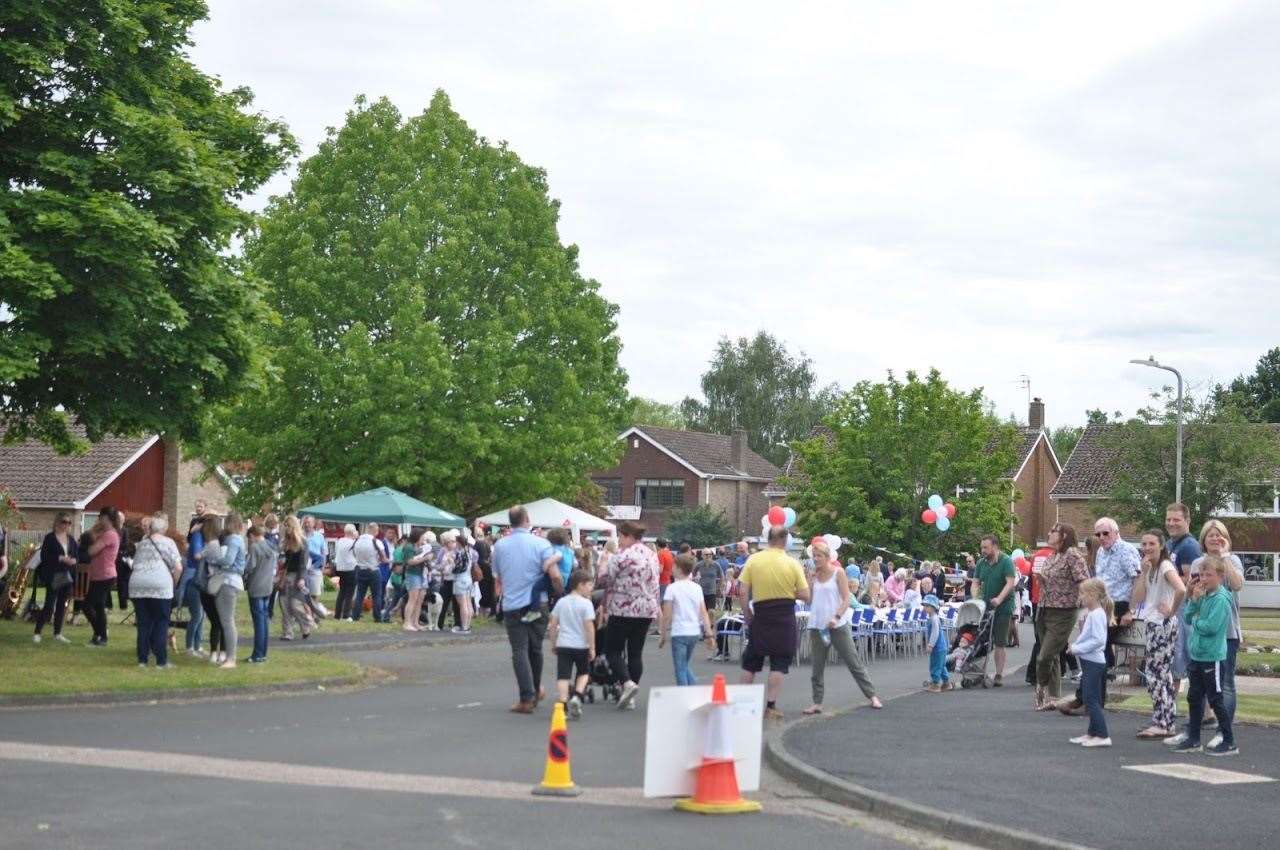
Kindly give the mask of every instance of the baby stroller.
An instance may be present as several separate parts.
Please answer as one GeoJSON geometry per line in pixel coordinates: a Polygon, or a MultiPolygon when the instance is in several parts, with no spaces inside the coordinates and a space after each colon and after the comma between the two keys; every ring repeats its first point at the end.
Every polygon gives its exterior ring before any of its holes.
{"type": "MultiPolygon", "coordinates": [[[[607,623],[597,627],[595,641],[596,655],[590,666],[588,684],[584,694],[587,702],[593,705],[596,701],[595,688],[600,686],[602,693],[602,701],[607,702],[611,700],[616,703],[620,700],[622,687],[614,681],[612,671],[604,652],[604,648],[607,644],[607,635],[608,627],[607,623]]],[[[593,604],[598,614],[603,603],[604,591],[595,591],[592,595],[593,604]]]]}
{"type": "Polygon", "coordinates": [[[961,687],[966,689],[976,687],[988,688],[991,684],[986,674],[992,647],[992,629],[995,617],[993,612],[987,612],[985,603],[980,600],[968,600],[962,604],[956,618],[955,638],[951,647],[953,652],[968,648],[967,655],[957,656],[955,660],[954,671],[959,674],[961,687]]]}

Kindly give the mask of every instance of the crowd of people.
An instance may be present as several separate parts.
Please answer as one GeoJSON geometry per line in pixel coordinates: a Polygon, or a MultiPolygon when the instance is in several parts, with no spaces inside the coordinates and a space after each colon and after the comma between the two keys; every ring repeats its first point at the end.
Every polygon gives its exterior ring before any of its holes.
{"type": "Polygon", "coordinates": [[[40,643],[49,624],[55,641],[68,642],[63,627],[69,608],[91,625],[91,648],[108,644],[113,592],[121,609],[133,605],[138,665],[170,669],[169,642],[183,629],[185,653],[230,670],[238,664],[237,605],[247,596],[253,634],[248,663],[267,661],[270,623],[278,613],[281,640],[307,639],[325,617],[399,624],[405,631],[444,630],[452,614],[452,633],[470,636],[475,616],[495,616],[509,639],[518,698],[511,711],[528,715],[543,699],[543,645],[549,632],[557,661],[557,696],[577,718],[592,680],[613,687],[621,710],[636,708],[648,638],[670,648],[677,685],[697,684],[691,663],[699,643],[708,647],[708,661],[728,660],[727,646],[716,639],[715,619],[737,611],[749,636],[741,655],[742,682],[754,682],[767,664],[766,715],[775,718],[782,684],[797,655],[796,605],[807,606],[812,698],[807,715],[823,711],[826,660],[834,652],[874,708],[881,704],[853,638],[852,621],[862,607],[925,611],[924,650],[929,659],[929,690],[949,690],[948,641],[938,615],[946,599],[981,598],[990,616],[994,687],[1003,686],[1008,646],[1017,644],[1019,620],[1032,620],[1035,640],[1026,674],[1034,690],[1033,710],[1089,715],[1088,731],[1073,741],[1092,748],[1111,745],[1104,709],[1108,681],[1117,671],[1117,635],[1139,623],[1146,640],[1140,669],[1154,708],[1138,738],[1163,741],[1176,751],[1234,755],[1235,661],[1241,638],[1238,593],[1245,579],[1225,524],[1209,519],[1194,538],[1186,506],[1170,504],[1163,529],[1145,530],[1137,546],[1121,538],[1119,523],[1102,516],[1082,545],[1073,526],[1058,522],[1034,557],[1016,567],[994,534],[982,537],[978,556],[963,555],[964,568],[949,572],[940,562],[920,561],[898,566],[885,556],[844,565],[820,538],[793,559],[787,530],[775,527],[755,553],[746,542],[708,549],[645,543],[645,529],[634,521],[620,524],[616,539],[574,547],[564,530],[535,531],[523,506],[510,509],[510,532],[497,539],[488,529],[416,530],[402,538],[394,525],[346,526],[330,557],[322,527],[310,517],[211,515],[199,504],[183,536],[162,512],[127,522],[111,507],[102,508],[93,526],[77,538],[69,514],[59,514],[41,545],[35,583],[46,591],[34,614],[34,641],[40,643]],[[333,612],[319,602],[325,575],[338,585],[333,612]],[[1187,681],[1187,722],[1177,728],[1178,695],[1187,681]],[[1209,709],[1218,734],[1202,746],[1201,729],[1209,709]],[[1075,693],[1061,693],[1069,673],[1075,693]]]}

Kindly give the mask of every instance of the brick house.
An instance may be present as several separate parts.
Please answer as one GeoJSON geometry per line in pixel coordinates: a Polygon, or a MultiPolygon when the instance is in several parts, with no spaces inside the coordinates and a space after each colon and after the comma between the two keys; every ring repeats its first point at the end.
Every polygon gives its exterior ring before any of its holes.
{"type": "Polygon", "coordinates": [[[741,430],[730,436],[636,425],[621,434],[618,439],[626,442],[621,462],[612,469],[593,472],[591,478],[604,492],[604,503],[611,520],[636,519],[646,527],[648,536],[662,536],[667,512],[673,508],[706,505],[721,510],[738,537],[759,534],[760,521],[770,504],[765,492],[782,471],[747,447],[747,434],[741,430]]]}
{"type": "Polygon", "coordinates": [[[211,513],[225,515],[236,486],[220,467],[211,467],[197,460],[183,459],[177,443],[154,435],[146,437],[107,437],[91,446],[85,455],[61,456],[47,445],[33,441],[0,446],[0,487],[7,489],[17,503],[27,529],[36,532],[48,531],[57,512],[71,513],[77,531],[92,524],[100,507],[113,505],[131,518],[164,510],[181,530],[193,512],[197,499],[205,500],[211,513]]]}
{"type": "MultiPolygon", "coordinates": [[[[1234,550],[1244,563],[1246,583],[1241,595],[1241,605],[1280,608],[1280,494],[1273,484],[1259,484],[1241,497],[1236,497],[1226,509],[1216,514],[1231,530],[1234,550]]],[[[1057,520],[1073,526],[1081,536],[1092,529],[1097,518],[1110,514],[1109,502],[1116,462],[1116,451],[1105,437],[1118,426],[1106,424],[1092,424],[1087,426],[1050,495],[1054,503],[1057,520]]],[[[1121,533],[1125,538],[1135,541],[1143,531],[1130,523],[1122,524],[1121,533]]],[[[1194,533],[1206,518],[1192,517],[1192,528],[1194,533]]],[[[1258,425],[1275,430],[1280,440],[1280,426],[1258,425]]]]}

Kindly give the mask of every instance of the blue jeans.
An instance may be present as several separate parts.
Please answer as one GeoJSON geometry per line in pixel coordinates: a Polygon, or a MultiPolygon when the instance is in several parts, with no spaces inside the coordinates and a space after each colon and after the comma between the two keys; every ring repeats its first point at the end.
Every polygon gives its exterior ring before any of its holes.
{"type": "Polygon", "coordinates": [[[251,659],[263,659],[267,658],[269,624],[269,611],[268,604],[271,597],[250,597],[249,605],[254,631],[253,648],[251,659]]]}
{"type": "Polygon", "coordinates": [[[1082,670],[1082,682],[1083,700],[1089,716],[1088,735],[1104,739],[1109,737],[1103,706],[1106,663],[1080,659],[1082,670]]]}
{"type": "Polygon", "coordinates": [[[189,650],[200,650],[202,639],[202,632],[205,616],[199,590],[194,581],[194,571],[190,572],[184,571],[180,579],[179,592],[178,597],[188,610],[188,623],[186,631],[185,648],[189,650]]]}
{"type": "Polygon", "coordinates": [[[947,643],[940,638],[936,648],[930,652],[930,659],[929,663],[930,679],[934,684],[947,684],[949,680],[947,669],[947,643]]]}
{"type": "Polygon", "coordinates": [[[139,664],[146,664],[151,653],[155,654],[157,667],[164,666],[167,662],[168,627],[171,604],[171,599],[137,598],[130,600],[134,603],[137,634],[137,658],[139,664]]]}
{"type": "Polygon", "coordinates": [[[381,580],[381,574],[378,569],[367,569],[357,568],[357,586],[352,615],[353,620],[360,620],[363,612],[363,603],[366,591],[370,589],[372,597],[372,608],[371,613],[375,622],[382,622],[383,596],[383,584],[381,580]]]}
{"type": "Polygon", "coordinates": [[[690,685],[696,685],[697,681],[689,667],[694,652],[701,638],[697,636],[691,635],[687,636],[671,636],[670,641],[676,682],[677,686],[690,685]]]}

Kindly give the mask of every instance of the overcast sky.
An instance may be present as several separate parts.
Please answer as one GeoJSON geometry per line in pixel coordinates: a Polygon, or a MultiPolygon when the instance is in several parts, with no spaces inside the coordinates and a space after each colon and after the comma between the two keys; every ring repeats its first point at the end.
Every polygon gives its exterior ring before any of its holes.
{"type": "MultiPolygon", "coordinates": [[[[359,94],[390,97],[407,116],[423,110],[438,87],[477,131],[548,171],[552,194],[562,202],[561,237],[580,246],[582,268],[621,309],[620,330],[633,393],[671,402],[696,391],[716,338],[767,329],[814,359],[820,380],[842,383],[937,365],[955,386],[983,386],[1001,412],[1025,416],[1024,373],[1047,403],[1049,424],[1080,423],[1087,408],[1131,411],[1170,376],[1126,362],[1150,354],[1182,368],[1193,386],[1233,378],[1280,340],[1280,4],[1223,2],[893,3],[488,2],[211,0],[211,21],[196,27],[194,57],[202,69],[255,91],[259,109],[287,120],[309,155],[359,94]]],[[[268,193],[287,191],[288,178],[275,180],[268,193]]]]}

